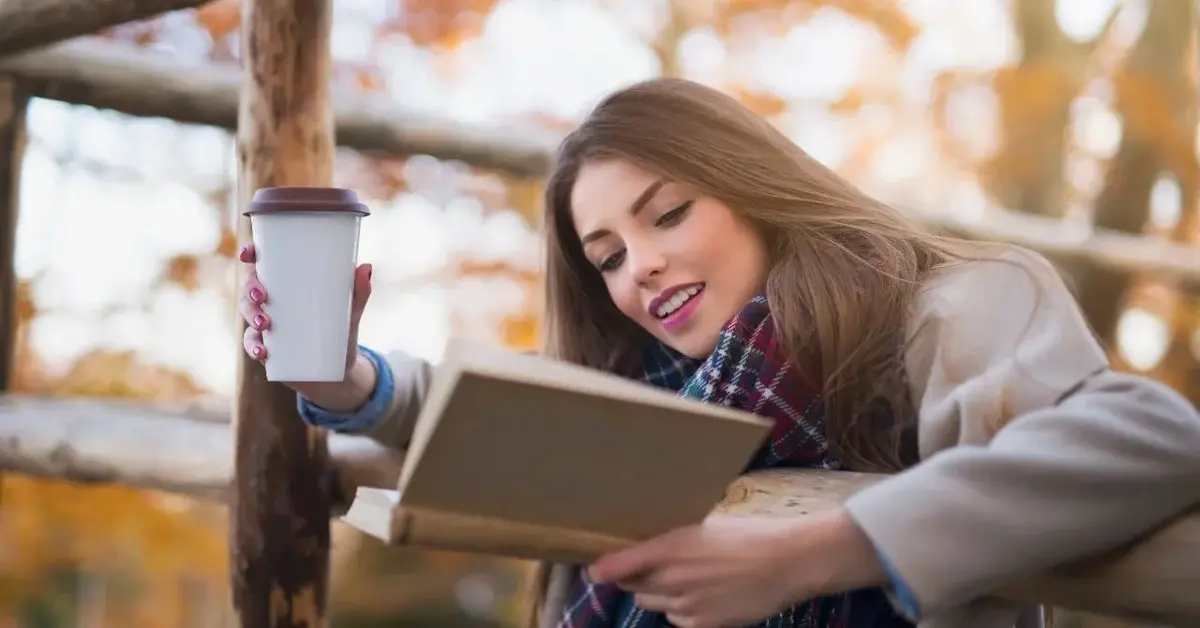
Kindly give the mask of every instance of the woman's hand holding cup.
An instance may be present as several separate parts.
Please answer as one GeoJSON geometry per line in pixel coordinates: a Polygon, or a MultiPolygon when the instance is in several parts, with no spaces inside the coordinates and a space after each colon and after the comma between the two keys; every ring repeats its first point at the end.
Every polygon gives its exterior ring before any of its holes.
{"type": "MultiPolygon", "coordinates": [[[[369,358],[358,351],[358,333],[361,317],[371,292],[371,264],[362,264],[357,267],[354,274],[345,379],[340,382],[283,382],[317,406],[333,412],[351,412],[365,404],[375,388],[377,375],[373,364],[369,358]]],[[[268,357],[262,334],[271,327],[269,296],[259,280],[255,269],[256,253],[253,244],[241,248],[238,260],[251,266],[239,294],[238,310],[247,325],[243,337],[243,348],[252,359],[263,363],[268,357]]]]}

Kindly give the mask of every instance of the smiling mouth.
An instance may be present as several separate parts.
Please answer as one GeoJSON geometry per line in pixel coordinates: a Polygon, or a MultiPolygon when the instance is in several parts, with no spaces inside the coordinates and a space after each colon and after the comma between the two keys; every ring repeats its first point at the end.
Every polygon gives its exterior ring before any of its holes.
{"type": "Polygon", "coordinates": [[[700,284],[679,291],[659,306],[655,312],[655,316],[661,320],[670,316],[703,291],[704,285],[700,284]]]}

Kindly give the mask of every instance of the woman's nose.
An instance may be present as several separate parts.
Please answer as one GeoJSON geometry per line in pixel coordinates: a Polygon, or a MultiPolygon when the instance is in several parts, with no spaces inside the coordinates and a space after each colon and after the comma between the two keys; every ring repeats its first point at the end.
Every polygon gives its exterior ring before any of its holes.
{"type": "Polygon", "coordinates": [[[629,267],[635,280],[639,283],[644,283],[649,281],[655,276],[660,274],[665,270],[666,262],[665,256],[649,247],[645,247],[635,250],[631,247],[627,247],[627,256],[629,260],[629,267]]]}

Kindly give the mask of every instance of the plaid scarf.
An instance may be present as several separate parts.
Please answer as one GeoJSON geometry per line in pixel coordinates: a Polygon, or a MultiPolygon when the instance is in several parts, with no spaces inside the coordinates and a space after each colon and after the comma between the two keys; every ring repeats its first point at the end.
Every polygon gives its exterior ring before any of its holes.
{"type": "MultiPolygon", "coordinates": [[[[651,385],[677,391],[683,397],[744,410],[775,421],[773,430],[747,470],[775,467],[796,467],[834,470],[843,468],[830,452],[822,427],[823,410],[818,390],[785,359],[765,297],[758,295],[721,329],[714,351],[704,360],[691,359],[658,342],[652,343],[644,357],[644,380],[651,385]]],[[[881,591],[873,590],[853,592],[802,602],[756,625],[765,628],[876,628],[912,625],[896,616],[881,591]]],[[[579,568],[559,628],[659,628],[670,625],[663,615],[634,607],[633,598],[612,584],[591,583],[584,570],[579,568]]]]}

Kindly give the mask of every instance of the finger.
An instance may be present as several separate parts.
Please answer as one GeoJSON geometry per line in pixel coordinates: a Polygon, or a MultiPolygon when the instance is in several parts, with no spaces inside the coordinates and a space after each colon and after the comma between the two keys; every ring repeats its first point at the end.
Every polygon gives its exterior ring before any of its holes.
{"type": "Polygon", "coordinates": [[[373,270],[373,266],[368,263],[360,266],[355,269],[353,288],[352,305],[353,318],[357,319],[363,311],[372,291],[371,279],[373,270]]]}
{"type": "Polygon", "coordinates": [[[248,321],[249,326],[260,332],[264,331],[270,328],[271,320],[269,316],[264,313],[259,313],[252,316],[251,321],[248,321]]]}
{"type": "Polygon", "coordinates": [[[634,603],[636,607],[648,611],[666,613],[680,610],[680,604],[678,598],[672,596],[657,594],[636,594],[634,597],[634,603]]]}
{"type": "Polygon", "coordinates": [[[254,323],[255,317],[263,315],[263,311],[259,305],[252,302],[245,293],[238,300],[238,313],[248,325],[255,327],[254,323]]]}
{"type": "Polygon", "coordinates": [[[256,270],[251,270],[248,274],[245,283],[246,296],[256,305],[261,305],[267,302],[267,296],[265,288],[262,285],[257,276],[256,270]]]}
{"type": "Polygon", "coordinates": [[[694,617],[685,613],[676,613],[668,612],[664,615],[670,625],[676,628],[707,628],[708,625],[702,623],[694,617]]]}
{"type": "Polygon", "coordinates": [[[256,251],[252,243],[244,245],[240,250],[238,257],[241,262],[252,264],[256,262],[256,251]]]}
{"type": "Polygon", "coordinates": [[[669,544],[665,537],[658,537],[624,549],[602,556],[591,565],[588,570],[589,577],[596,582],[607,582],[631,580],[660,565],[667,551],[669,544]]]}
{"type": "Polygon", "coordinates": [[[266,358],[266,349],[262,342],[262,337],[260,332],[251,327],[247,327],[244,332],[243,337],[243,346],[248,356],[260,362],[266,358]]]}
{"type": "Polygon", "coordinates": [[[615,580],[618,587],[628,592],[661,595],[676,595],[687,589],[686,577],[688,572],[684,568],[667,566],[648,570],[629,578],[615,580]]]}

